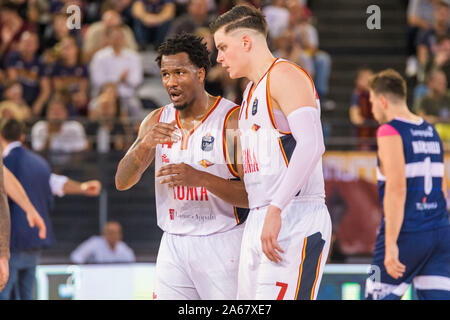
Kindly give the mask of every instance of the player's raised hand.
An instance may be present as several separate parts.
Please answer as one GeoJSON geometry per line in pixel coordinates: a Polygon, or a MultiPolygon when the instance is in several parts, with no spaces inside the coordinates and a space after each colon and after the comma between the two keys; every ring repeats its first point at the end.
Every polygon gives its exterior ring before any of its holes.
{"type": "Polygon", "coordinates": [[[181,138],[177,133],[178,129],[176,126],[176,122],[175,120],[170,123],[166,123],[160,122],[156,123],[152,128],[145,133],[142,143],[151,149],[155,148],[157,144],[174,143],[180,140],[181,138]]]}
{"type": "Polygon", "coordinates": [[[171,187],[176,186],[199,187],[203,185],[201,181],[205,172],[197,170],[190,166],[184,163],[180,163],[178,164],[169,164],[165,166],[160,168],[156,174],[156,177],[165,177],[159,182],[162,184],[167,184],[171,187]]]}
{"type": "Polygon", "coordinates": [[[283,261],[279,253],[283,253],[284,252],[281,248],[278,243],[278,236],[281,229],[282,222],[281,219],[281,210],[277,207],[270,205],[267,211],[261,235],[262,250],[269,260],[276,263],[283,261]]]}
{"type": "Polygon", "coordinates": [[[397,244],[392,244],[388,246],[386,246],[384,264],[386,268],[387,273],[393,278],[396,279],[400,278],[404,273],[406,269],[406,266],[399,261],[399,250],[397,244]]]}

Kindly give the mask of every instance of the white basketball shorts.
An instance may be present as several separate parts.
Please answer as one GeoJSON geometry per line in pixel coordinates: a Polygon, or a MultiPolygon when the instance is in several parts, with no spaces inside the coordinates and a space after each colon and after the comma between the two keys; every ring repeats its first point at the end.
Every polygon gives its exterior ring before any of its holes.
{"type": "Polygon", "coordinates": [[[235,300],[237,293],[237,281],[241,243],[244,225],[239,225],[229,231],[203,236],[176,235],[165,232],[162,237],[156,264],[156,273],[154,299],[173,300],[198,300],[202,299],[213,300],[235,300]]]}
{"type": "Polygon", "coordinates": [[[242,242],[238,281],[238,292],[237,299],[252,300],[284,300],[312,300],[316,298],[329,251],[332,225],[328,210],[324,202],[319,200],[296,200],[290,202],[281,213],[282,224],[278,239],[278,243],[285,253],[279,253],[282,259],[278,264],[270,261],[262,251],[261,234],[268,206],[258,209],[252,209],[246,221],[242,242]]]}

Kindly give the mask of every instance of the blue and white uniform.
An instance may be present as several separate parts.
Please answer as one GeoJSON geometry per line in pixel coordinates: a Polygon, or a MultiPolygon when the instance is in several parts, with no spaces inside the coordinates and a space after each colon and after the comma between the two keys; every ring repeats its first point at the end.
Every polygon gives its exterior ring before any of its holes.
{"type": "MultiPolygon", "coordinates": [[[[450,227],[445,198],[442,189],[442,184],[444,175],[443,148],[440,138],[433,126],[423,120],[416,123],[397,118],[379,128],[379,137],[381,131],[390,131],[391,135],[400,134],[403,144],[403,150],[405,158],[405,172],[407,189],[403,221],[397,243],[399,248],[399,260],[406,266],[406,270],[401,278],[395,280],[387,274],[384,264],[385,250],[385,223],[383,219],[377,239],[372,265],[379,266],[380,274],[375,273],[366,283],[366,298],[371,299],[399,299],[412,282],[420,299],[450,299],[450,227]]],[[[382,167],[377,166],[377,176],[379,192],[382,209],[384,204],[385,180],[382,171],[382,167]]]]}

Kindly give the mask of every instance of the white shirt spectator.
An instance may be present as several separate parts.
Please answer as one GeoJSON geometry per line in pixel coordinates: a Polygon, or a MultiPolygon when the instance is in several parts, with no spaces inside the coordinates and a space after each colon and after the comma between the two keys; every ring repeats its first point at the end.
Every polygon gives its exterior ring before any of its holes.
{"type": "Polygon", "coordinates": [[[269,5],[263,9],[263,12],[266,17],[268,27],[268,31],[271,38],[276,38],[282,34],[287,28],[289,23],[289,10],[286,8],[277,6],[269,5]]]}
{"type": "Polygon", "coordinates": [[[81,244],[71,253],[71,261],[78,264],[89,263],[130,263],[136,261],[133,250],[127,246],[123,241],[119,241],[116,245],[113,251],[103,236],[93,236],[81,244]]]}
{"type": "Polygon", "coordinates": [[[119,96],[123,98],[133,97],[135,94],[135,89],[143,82],[143,70],[140,55],[136,52],[127,48],[123,48],[117,56],[112,47],[108,46],[95,54],[90,64],[90,73],[91,81],[94,86],[94,96],[96,96],[103,85],[110,82],[118,83],[118,88],[119,96]],[[128,76],[126,82],[120,82],[120,76],[128,69],[128,76]]]}
{"type": "MultiPolygon", "coordinates": [[[[62,123],[61,132],[54,134],[50,142],[49,150],[54,151],[59,151],[68,153],[73,152],[78,152],[86,149],[88,144],[84,127],[79,122],[70,120],[62,123]]],[[[31,134],[31,139],[32,149],[36,151],[42,151],[45,147],[48,136],[48,122],[45,120],[40,120],[32,127],[31,134]]]]}

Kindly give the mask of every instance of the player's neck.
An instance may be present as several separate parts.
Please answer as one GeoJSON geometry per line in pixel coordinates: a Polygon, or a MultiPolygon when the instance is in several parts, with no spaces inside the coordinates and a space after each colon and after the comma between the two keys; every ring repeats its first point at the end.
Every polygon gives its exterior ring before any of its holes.
{"type": "Polygon", "coordinates": [[[184,109],[179,111],[180,119],[184,122],[189,122],[197,120],[202,119],[212,106],[217,98],[210,95],[204,90],[193,102],[184,109]]]}
{"type": "Polygon", "coordinates": [[[408,109],[407,105],[401,105],[403,106],[398,106],[394,108],[391,108],[391,112],[387,115],[387,118],[388,122],[393,120],[397,118],[409,121],[415,122],[419,122],[421,119],[420,117],[414,114],[408,109]]]}
{"type": "Polygon", "coordinates": [[[249,68],[249,72],[247,78],[251,81],[256,84],[262,78],[274,61],[275,59],[271,52],[270,52],[268,48],[263,48],[254,51],[258,52],[258,56],[254,58],[251,64],[250,62],[249,68]]]}

